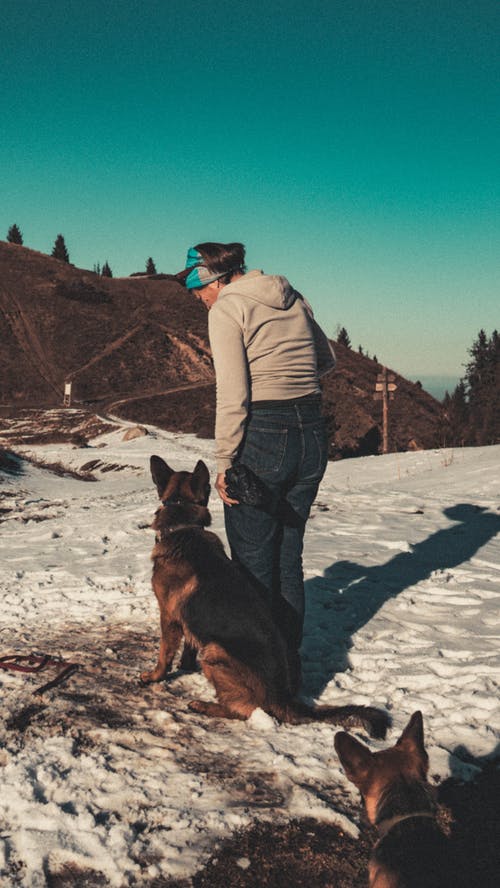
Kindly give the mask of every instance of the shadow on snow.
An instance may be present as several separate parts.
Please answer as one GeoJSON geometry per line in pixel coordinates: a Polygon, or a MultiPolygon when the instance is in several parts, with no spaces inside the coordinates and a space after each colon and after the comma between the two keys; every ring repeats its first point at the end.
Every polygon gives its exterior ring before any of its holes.
{"type": "Polygon", "coordinates": [[[411,552],[399,553],[384,564],[368,567],[349,561],[339,561],[326,568],[323,576],[309,580],[305,583],[307,608],[302,650],[305,690],[312,696],[319,696],[334,675],[349,668],[348,652],[352,644],[352,636],[372,619],[385,602],[397,596],[404,590],[428,578],[435,572],[449,570],[470,559],[491,539],[500,531],[500,517],[480,506],[464,503],[445,509],[443,515],[458,523],[439,531],[413,546],[411,552]]]}

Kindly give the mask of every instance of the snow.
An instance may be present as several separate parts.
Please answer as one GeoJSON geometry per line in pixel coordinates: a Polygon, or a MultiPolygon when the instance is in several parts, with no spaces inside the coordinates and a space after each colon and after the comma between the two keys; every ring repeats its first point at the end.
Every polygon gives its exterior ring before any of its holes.
{"type": "MultiPolygon", "coordinates": [[[[281,725],[258,709],[247,722],[207,719],[188,710],[189,699],[214,697],[203,675],[174,673],[167,683],[143,688],[138,681],[140,671],[155,664],[159,632],[157,608],[150,585],[153,532],[148,528],[158,503],[147,465],[152,452],[161,455],[175,468],[192,468],[201,457],[215,474],[211,442],[148,427],[151,434],[123,443],[124,422],[118,429],[93,440],[89,449],[60,444],[29,447],[36,459],[77,469],[93,458],[125,468],[107,472],[98,467],[94,484],[28,465],[22,476],[1,476],[2,506],[0,585],[0,655],[44,652],[78,663],[81,668],[63,683],[39,697],[32,692],[55,675],[49,668],[35,676],[0,670],[4,719],[0,729],[0,884],[36,887],[68,869],[101,874],[114,886],[148,884],[156,878],[187,878],[201,867],[219,840],[257,820],[311,817],[337,823],[355,837],[361,812],[359,797],[344,775],[332,745],[335,728],[327,724],[281,725]]],[[[369,457],[329,464],[308,524],[304,554],[307,612],[303,651],[303,698],[327,704],[352,702],[386,707],[394,721],[387,742],[363,739],[374,750],[394,742],[414,710],[423,710],[431,777],[438,782],[452,773],[466,779],[476,774],[481,759],[495,753],[500,737],[498,694],[500,663],[498,595],[500,591],[500,446],[369,457]]],[[[222,504],[214,494],[210,503],[215,531],[224,538],[222,504]]]]}

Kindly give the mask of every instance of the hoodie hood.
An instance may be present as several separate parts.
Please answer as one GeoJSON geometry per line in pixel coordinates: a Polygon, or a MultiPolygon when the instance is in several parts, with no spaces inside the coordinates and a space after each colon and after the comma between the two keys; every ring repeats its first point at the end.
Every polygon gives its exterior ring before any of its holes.
{"type": "Polygon", "coordinates": [[[258,270],[253,270],[224,287],[219,296],[218,301],[222,300],[227,296],[236,294],[263,304],[269,307],[281,310],[288,310],[300,296],[285,277],[277,275],[267,275],[258,270]]]}

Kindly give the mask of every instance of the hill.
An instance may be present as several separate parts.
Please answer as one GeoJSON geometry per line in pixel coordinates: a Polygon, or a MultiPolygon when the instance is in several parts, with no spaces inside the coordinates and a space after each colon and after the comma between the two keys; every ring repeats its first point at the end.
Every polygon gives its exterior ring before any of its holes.
{"type": "MultiPolygon", "coordinates": [[[[208,437],[213,435],[215,392],[207,334],[206,309],[170,276],[106,278],[18,245],[0,242],[0,404],[11,411],[17,408],[61,406],[65,381],[72,381],[73,403],[138,421],[153,423],[165,429],[189,431],[208,437]]],[[[338,370],[324,380],[324,393],[331,440],[331,456],[362,455],[380,451],[382,414],[381,403],[373,398],[377,373],[382,369],[379,364],[337,344],[338,370]]],[[[390,405],[390,449],[402,450],[435,446],[440,443],[441,406],[417,385],[397,376],[397,397],[390,405]]]]}

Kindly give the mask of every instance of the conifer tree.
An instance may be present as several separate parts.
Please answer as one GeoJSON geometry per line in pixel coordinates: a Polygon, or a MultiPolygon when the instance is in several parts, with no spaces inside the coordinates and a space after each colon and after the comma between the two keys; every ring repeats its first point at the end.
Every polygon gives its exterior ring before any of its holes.
{"type": "Polygon", "coordinates": [[[338,334],[337,339],[338,343],[342,344],[348,348],[351,348],[351,343],[349,335],[345,327],[341,327],[338,334]]]}
{"type": "Polygon", "coordinates": [[[113,277],[111,269],[108,262],[107,261],[103,264],[102,268],[101,275],[107,277],[111,278],[113,277]]]}
{"type": "Polygon", "coordinates": [[[482,431],[483,443],[488,444],[500,443],[500,337],[497,330],[494,330],[489,341],[488,358],[488,367],[486,377],[487,393],[483,410],[483,426],[482,431]]]}
{"type": "Polygon", "coordinates": [[[58,234],[57,238],[56,238],[52,252],[51,256],[63,262],[69,263],[69,254],[66,247],[63,235],[62,234],[58,234]]]}
{"type": "Polygon", "coordinates": [[[13,224],[8,231],[7,237],[7,241],[14,244],[23,245],[23,239],[22,234],[17,224],[13,224]]]}
{"type": "Polygon", "coordinates": [[[468,441],[469,427],[469,412],[466,394],[465,382],[461,380],[456,387],[445,407],[446,411],[446,416],[450,425],[451,435],[451,443],[457,445],[463,446],[468,441]]]}
{"type": "Polygon", "coordinates": [[[471,412],[471,420],[476,424],[476,441],[481,444],[494,444],[500,442],[500,339],[497,330],[494,330],[489,340],[481,330],[470,354],[475,353],[475,366],[470,388],[469,397],[471,412]]]}
{"type": "Polygon", "coordinates": [[[479,444],[494,443],[485,439],[491,435],[492,420],[490,409],[492,401],[498,405],[498,393],[494,393],[495,381],[495,366],[493,336],[490,341],[482,328],[469,351],[471,359],[467,365],[464,380],[466,388],[469,411],[469,433],[470,443],[479,444]]]}
{"type": "Polygon", "coordinates": [[[146,268],[146,274],[151,275],[155,274],[157,273],[154,261],[150,256],[147,261],[146,268]]]}
{"type": "Polygon", "coordinates": [[[477,337],[469,351],[470,359],[466,366],[465,373],[451,397],[447,393],[443,403],[444,410],[449,424],[449,431],[452,444],[464,445],[484,445],[500,443],[500,337],[496,329],[489,338],[484,330],[480,330],[477,337]]]}

